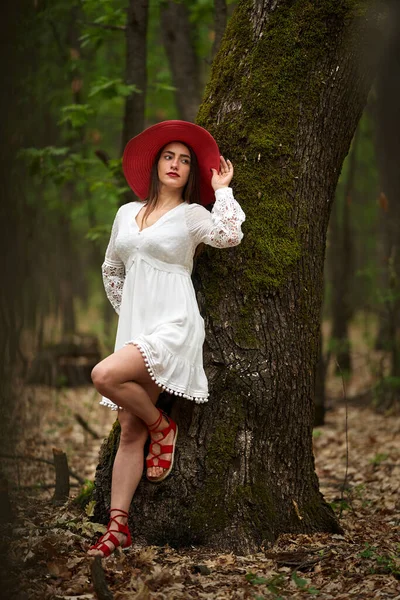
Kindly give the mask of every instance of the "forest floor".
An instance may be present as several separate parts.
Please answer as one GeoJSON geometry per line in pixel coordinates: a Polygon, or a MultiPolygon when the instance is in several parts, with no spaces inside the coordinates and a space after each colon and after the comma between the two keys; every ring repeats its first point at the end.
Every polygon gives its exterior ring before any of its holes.
{"type": "MultiPolygon", "coordinates": [[[[346,489],[342,492],[346,469],[346,407],[341,396],[341,380],[335,380],[330,387],[330,405],[325,425],[314,430],[316,466],[322,492],[339,517],[344,534],[283,535],[274,546],[251,555],[219,554],[204,547],[176,550],[168,546],[160,547],[134,545],[126,554],[118,553],[103,563],[107,583],[112,594],[106,598],[146,600],[205,599],[267,599],[316,597],[320,599],[400,599],[400,445],[400,416],[378,414],[371,408],[351,398],[363,385],[348,382],[348,468],[346,489]]],[[[84,510],[72,499],[62,506],[54,506],[51,501],[53,489],[43,487],[54,484],[54,470],[50,465],[34,461],[34,457],[52,458],[52,447],[60,447],[67,453],[70,467],[84,479],[93,480],[101,438],[106,437],[116,414],[98,405],[99,396],[90,388],[63,390],[26,388],[21,426],[25,433],[15,452],[23,458],[4,461],[13,500],[15,522],[4,529],[0,552],[4,583],[10,591],[4,598],[23,599],[95,599],[90,572],[90,562],[85,553],[90,543],[105,528],[90,521],[91,504],[84,510]],[[95,439],[76,419],[76,413],[88,421],[100,438],[95,439]]],[[[76,496],[80,488],[73,488],[71,496],[76,496]]]]}

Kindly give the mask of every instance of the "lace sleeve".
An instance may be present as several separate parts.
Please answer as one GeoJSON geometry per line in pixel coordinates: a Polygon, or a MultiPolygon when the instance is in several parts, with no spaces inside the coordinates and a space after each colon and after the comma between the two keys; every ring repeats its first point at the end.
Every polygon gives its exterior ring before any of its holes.
{"type": "Polygon", "coordinates": [[[188,206],[187,215],[187,223],[190,234],[193,236],[196,245],[202,242],[215,247],[222,248],[237,246],[241,241],[243,237],[241,226],[245,219],[245,215],[239,204],[235,199],[231,188],[219,188],[215,193],[216,200],[211,212],[197,204],[192,204],[188,206]]]}
{"type": "Polygon", "coordinates": [[[102,273],[104,286],[107,296],[115,311],[119,314],[120,307],[122,298],[122,294],[125,277],[125,269],[124,264],[120,259],[116,251],[115,242],[118,232],[118,225],[119,211],[114,220],[114,221],[109,242],[102,267],[102,273]]]}

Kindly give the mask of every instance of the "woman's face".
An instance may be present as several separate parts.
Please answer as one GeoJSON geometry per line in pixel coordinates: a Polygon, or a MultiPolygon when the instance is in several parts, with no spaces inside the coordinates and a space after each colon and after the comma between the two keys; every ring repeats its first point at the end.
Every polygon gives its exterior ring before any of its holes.
{"type": "Polygon", "coordinates": [[[171,189],[179,189],[184,187],[188,180],[191,166],[190,153],[189,149],[183,144],[179,142],[171,142],[164,147],[158,162],[158,176],[160,183],[171,189]]]}

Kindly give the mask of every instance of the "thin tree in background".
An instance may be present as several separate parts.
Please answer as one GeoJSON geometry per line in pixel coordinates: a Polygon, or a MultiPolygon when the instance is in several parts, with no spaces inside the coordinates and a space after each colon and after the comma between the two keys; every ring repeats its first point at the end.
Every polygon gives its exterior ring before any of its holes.
{"type": "Polygon", "coordinates": [[[352,297],[351,293],[354,274],[354,245],[352,227],[352,213],[351,209],[357,165],[357,151],[359,137],[356,132],[350,153],[347,175],[343,188],[343,198],[338,199],[334,204],[330,221],[329,251],[332,292],[331,308],[332,314],[332,328],[330,336],[331,351],[340,367],[342,373],[351,374],[351,347],[349,333],[349,326],[353,314],[352,297]]]}
{"type": "Polygon", "coordinates": [[[391,364],[390,369],[378,387],[378,405],[382,408],[387,408],[400,401],[400,171],[399,167],[400,145],[400,31],[400,5],[392,0],[389,4],[391,8],[384,59],[378,74],[377,84],[375,116],[376,120],[376,137],[378,164],[381,187],[381,229],[382,263],[385,287],[382,292],[384,310],[380,325],[381,347],[390,352],[391,364]]]}
{"type": "Polygon", "coordinates": [[[126,98],[122,137],[121,142],[121,155],[129,140],[143,130],[145,126],[145,113],[147,82],[147,37],[148,15],[148,0],[129,0],[126,30],[126,57],[125,80],[126,84],[135,86],[133,92],[126,98]]]}
{"type": "Polygon", "coordinates": [[[212,51],[213,60],[220,46],[225,30],[227,22],[227,7],[226,0],[214,0],[214,41],[212,51]]]}
{"type": "Polygon", "coordinates": [[[161,25],[162,37],[172,73],[173,82],[176,89],[175,96],[178,113],[182,120],[194,122],[201,99],[202,89],[199,73],[199,65],[195,50],[192,27],[187,6],[183,3],[172,0],[168,0],[161,5],[161,25]]]}

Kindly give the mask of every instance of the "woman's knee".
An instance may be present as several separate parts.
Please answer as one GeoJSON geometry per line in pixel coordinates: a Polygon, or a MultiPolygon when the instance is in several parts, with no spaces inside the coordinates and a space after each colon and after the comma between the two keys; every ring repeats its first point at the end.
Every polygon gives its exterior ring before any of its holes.
{"type": "Polygon", "coordinates": [[[92,381],[96,389],[101,393],[107,393],[111,388],[115,386],[117,382],[114,380],[112,370],[102,363],[98,363],[91,371],[91,375],[92,381]]]}
{"type": "Polygon", "coordinates": [[[131,445],[136,444],[142,446],[144,446],[148,436],[148,431],[144,422],[140,419],[124,410],[120,412],[118,417],[121,425],[120,445],[131,445]]]}

